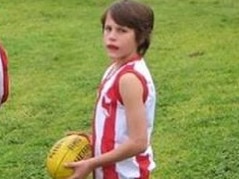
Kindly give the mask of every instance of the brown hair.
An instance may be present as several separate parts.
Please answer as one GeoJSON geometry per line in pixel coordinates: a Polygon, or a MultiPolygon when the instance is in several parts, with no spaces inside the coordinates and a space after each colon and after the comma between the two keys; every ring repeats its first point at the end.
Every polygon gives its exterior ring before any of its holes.
{"type": "Polygon", "coordinates": [[[138,44],[137,52],[141,55],[145,54],[150,45],[150,36],[153,29],[154,23],[154,15],[153,10],[149,7],[133,0],[121,0],[114,3],[109,7],[106,9],[101,18],[101,19],[102,28],[104,28],[106,17],[109,12],[111,16],[116,23],[122,26],[125,26],[129,28],[134,29],[136,36],[136,41],[138,44]]]}

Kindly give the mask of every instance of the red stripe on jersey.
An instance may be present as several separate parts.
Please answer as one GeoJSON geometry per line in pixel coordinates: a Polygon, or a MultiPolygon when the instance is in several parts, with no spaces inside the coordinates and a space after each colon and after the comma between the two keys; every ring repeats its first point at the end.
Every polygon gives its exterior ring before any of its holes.
{"type": "Polygon", "coordinates": [[[109,165],[111,166],[103,167],[103,179],[118,179],[118,174],[116,172],[116,166],[114,165],[109,165]]]}
{"type": "MultiPolygon", "coordinates": [[[[111,100],[109,101],[103,97],[102,102],[102,107],[106,110],[106,114],[109,116],[106,115],[106,116],[103,133],[101,149],[101,152],[104,153],[108,152],[114,149],[115,139],[115,131],[116,117],[117,101],[115,100],[115,96],[114,89],[112,88],[107,92],[106,97],[107,98],[111,100]]],[[[118,174],[117,176],[116,168],[115,164],[111,164],[103,168],[103,173],[104,179],[118,179],[118,174]]]]}
{"type": "Polygon", "coordinates": [[[123,102],[121,96],[119,92],[119,81],[121,76],[127,73],[131,73],[135,74],[136,77],[141,81],[143,89],[143,102],[145,102],[147,98],[148,94],[148,91],[146,79],[138,72],[133,69],[133,65],[128,65],[130,66],[127,66],[123,69],[122,70],[117,76],[115,82],[116,90],[117,90],[116,92],[118,100],[123,104],[123,102]]]}
{"type": "Polygon", "coordinates": [[[137,155],[136,160],[139,166],[140,170],[140,177],[136,179],[149,179],[150,174],[148,168],[150,163],[149,158],[149,156],[138,156],[137,155]]]}
{"type": "Polygon", "coordinates": [[[7,64],[8,62],[7,55],[3,47],[0,44],[0,59],[2,64],[3,70],[3,94],[2,99],[0,98],[1,99],[0,103],[2,103],[6,101],[8,97],[9,89],[9,80],[7,68],[8,64],[7,64]]]}

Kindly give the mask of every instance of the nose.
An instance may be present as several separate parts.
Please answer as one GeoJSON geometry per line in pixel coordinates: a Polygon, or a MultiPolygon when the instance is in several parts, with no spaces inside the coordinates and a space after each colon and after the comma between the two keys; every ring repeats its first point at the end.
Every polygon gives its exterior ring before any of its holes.
{"type": "Polygon", "coordinates": [[[108,34],[108,40],[113,41],[115,41],[117,39],[117,35],[115,31],[113,30],[111,30],[108,34]]]}

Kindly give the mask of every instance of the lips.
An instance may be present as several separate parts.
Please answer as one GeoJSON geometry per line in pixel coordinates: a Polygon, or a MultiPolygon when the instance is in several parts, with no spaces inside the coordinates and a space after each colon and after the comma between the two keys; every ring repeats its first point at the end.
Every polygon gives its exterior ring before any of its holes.
{"type": "Polygon", "coordinates": [[[120,47],[110,44],[106,46],[108,47],[107,48],[110,50],[118,50],[119,48],[120,47]]]}

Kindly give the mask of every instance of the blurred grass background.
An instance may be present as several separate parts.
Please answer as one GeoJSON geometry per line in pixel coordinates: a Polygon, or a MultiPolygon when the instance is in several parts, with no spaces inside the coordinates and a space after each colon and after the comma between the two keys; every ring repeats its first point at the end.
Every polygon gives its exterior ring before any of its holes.
{"type": "MultiPolygon", "coordinates": [[[[157,89],[158,99],[155,126],[152,142],[154,148],[157,167],[153,174],[152,179],[239,179],[239,127],[238,123],[239,115],[239,19],[239,2],[234,0],[140,0],[151,6],[155,12],[155,28],[151,47],[146,56],[148,64],[154,78],[157,89]]],[[[11,90],[9,101],[0,109],[0,178],[17,179],[49,179],[45,167],[46,154],[55,141],[62,137],[69,130],[90,130],[91,121],[98,83],[106,66],[110,63],[102,48],[100,18],[101,14],[111,1],[107,0],[78,1],[74,0],[44,0],[40,1],[28,0],[0,0],[0,39],[8,51],[9,59],[9,69],[11,80],[11,90]]]]}

